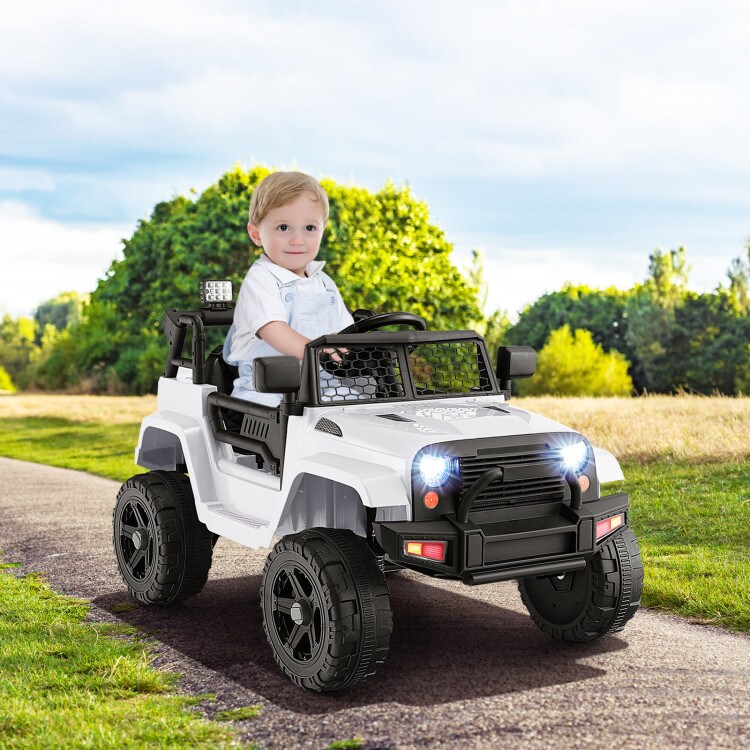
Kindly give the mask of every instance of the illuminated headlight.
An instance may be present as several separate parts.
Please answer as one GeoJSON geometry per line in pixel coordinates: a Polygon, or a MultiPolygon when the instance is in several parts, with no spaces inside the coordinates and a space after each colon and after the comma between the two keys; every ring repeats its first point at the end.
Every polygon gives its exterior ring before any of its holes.
{"type": "Polygon", "coordinates": [[[421,457],[419,464],[419,473],[424,484],[430,487],[439,487],[447,481],[451,471],[451,457],[429,455],[425,455],[421,457]]]}
{"type": "Polygon", "coordinates": [[[201,283],[201,302],[204,304],[227,303],[232,301],[232,282],[229,280],[203,280],[201,283]]]}
{"type": "Polygon", "coordinates": [[[587,448],[584,441],[579,441],[575,443],[561,448],[561,452],[564,468],[569,471],[578,472],[584,468],[587,458],[587,448]]]}

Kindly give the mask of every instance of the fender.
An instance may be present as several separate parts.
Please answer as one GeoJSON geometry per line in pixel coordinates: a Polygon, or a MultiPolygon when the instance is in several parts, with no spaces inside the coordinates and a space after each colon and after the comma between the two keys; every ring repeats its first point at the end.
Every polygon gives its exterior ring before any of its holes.
{"type": "Polygon", "coordinates": [[[150,415],[143,419],[138,443],[135,450],[135,463],[148,469],[178,470],[181,463],[188,472],[199,518],[205,522],[203,509],[215,496],[210,462],[211,450],[206,444],[205,435],[200,423],[195,419],[171,412],[163,412],[150,415]]]}
{"type": "Polygon", "coordinates": [[[603,449],[597,447],[593,447],[597,476],[600,484],[611,482],[624,480],[624,476],[619,463],[613,454],[603,449]]]}

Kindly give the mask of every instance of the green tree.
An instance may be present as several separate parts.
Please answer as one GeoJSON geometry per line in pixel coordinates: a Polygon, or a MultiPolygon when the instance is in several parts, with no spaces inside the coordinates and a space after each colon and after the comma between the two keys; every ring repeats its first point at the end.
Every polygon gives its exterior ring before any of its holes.
{"type": "Polygon", "coordinates": [[[85,298],[74,291],[69,291],[61,293],[55,297],[43,303],[34,311],[33,316],[37,325],[38,337],[38,344],[41,340],[41,336],[47,324],[53,325],[58,331],[80,322],[82,308],[85,298]]]}
{"type": "Polygon", "coordinates": [[[674,387],[684,358],[688,354],[684,350],[684,341],[678,334],[675,326],[676,312],[683,304],[688,295],[687,288],[689,273],[685,249],[681,247],[666,253],[658,248],[650,256],[648,277],[643,284],[637,285],[629,297],[626,309],[628,322],[626,337],[634,361],[633,376],[637,388],[660,392],[668,391],[674,387]]]}
{"type": "Polygon", "coordinates": [[[531,346],[538,350],[545,344],[551,332],[567,324],[573,329],[584,328],[590,331],[595,342],[606,351],[615,349],[628,356],[630,352],[625,337],[628,322],[625,314],[629,293],[611,287],[603,290],[568,283],[559,291],[546,294],[524,308],[517,322],[508,329],[506,339],[509,344],[531,346]]]}
{"type": "MultiPolygon", "coordinates": [[[[236,290],[260,251],[251,245],[246,230],[249,200],[255,187],[271,171],[258,165],[247,172],[236,166],[195,199],[182,196],[157,204],[148,220],[141,221],[133,235],[124,242],[123,258],[114,262],[82,311],[83,319],[73,334],[78,340],[75,369],[92,377],[96,388],[142,392],[153,389],[163,366],[166,347],[160,328],[165,308],[193,309],[196,305],[200,278],[232,278],[236,290]]],[[[349,309],[369,308],[379,312],[403,310],[423,315],[433,328],[462,328],[483,317],[477,301],[478,288],[451,263],[452,246],[439,228],[430,222],[428,206],[412,196],[409,188],[387,184],[377,192],[324,180],[330,203],[330,221],[323,238],[319,258],[326,261],[326,271],[334,278],[349,309]]]]}
{"type": "Polygon", "coordinates": [[[628,372],[628,361],[617,351],[605,352],[601,346],[595,343],[590,332],[580,328],[572,332],[567,324],[551,333],[545,345],[537,356],[537,373],[530,380],[519,381],[519,391],[524,395],[551,394],[565,396],[627,396],[633,392],[633,384],[628,372]]]}
{"type": "Polygon", "coordinates": [[[30,318],[22,317],[15,319],[6,314],[0,323],[0,365],[8,372],[13,382],[20,386],[25,385],[26,374],[34,355],[35,349],[36,327],[35,321],[30,318]]]}

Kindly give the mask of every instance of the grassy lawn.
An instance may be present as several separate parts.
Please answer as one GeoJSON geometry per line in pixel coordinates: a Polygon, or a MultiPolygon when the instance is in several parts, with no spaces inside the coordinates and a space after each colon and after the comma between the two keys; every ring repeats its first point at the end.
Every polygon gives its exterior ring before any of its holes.
{"type": "Polygon", "coordinates": [[[174,677],[151,668],[146,645],[124,627],[84,622],[89,607],[83,602],[53,593],[42,580],[33,575],[17,578],[9,573],[10,564],[0,564],[0,747],[4,750],[15,748],[217,748],[232,747],[233,734],[226,726],[201,719],[199,715],[185,709],[200,700],[166,694],[173,688],[174,677]]]}

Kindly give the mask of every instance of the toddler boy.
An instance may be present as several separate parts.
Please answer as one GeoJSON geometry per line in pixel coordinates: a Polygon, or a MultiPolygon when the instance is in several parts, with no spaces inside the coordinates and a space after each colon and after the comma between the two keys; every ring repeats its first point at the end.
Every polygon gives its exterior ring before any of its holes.
{"type": "Polygon", "coordinates": [[[250,204],[248,230],[251,239],[264,252],[250,268],[241,286],[232,325],[225,341],[223,353],[225,361],[238,367],[240,376],[234,383],[232,396],[276,407],[283,397],[279,394],[260,393],[253,388],[253,359],[265,356],[292,355],[302,360],[306,343],[320,336],[336,332],[354,322],[334,282],[322,269],[324,262],[315,260],[328,218],[329,209],[327,195],[316,179],[299,172],[276,172],[263,179],[253,193],[250,204]]]}

